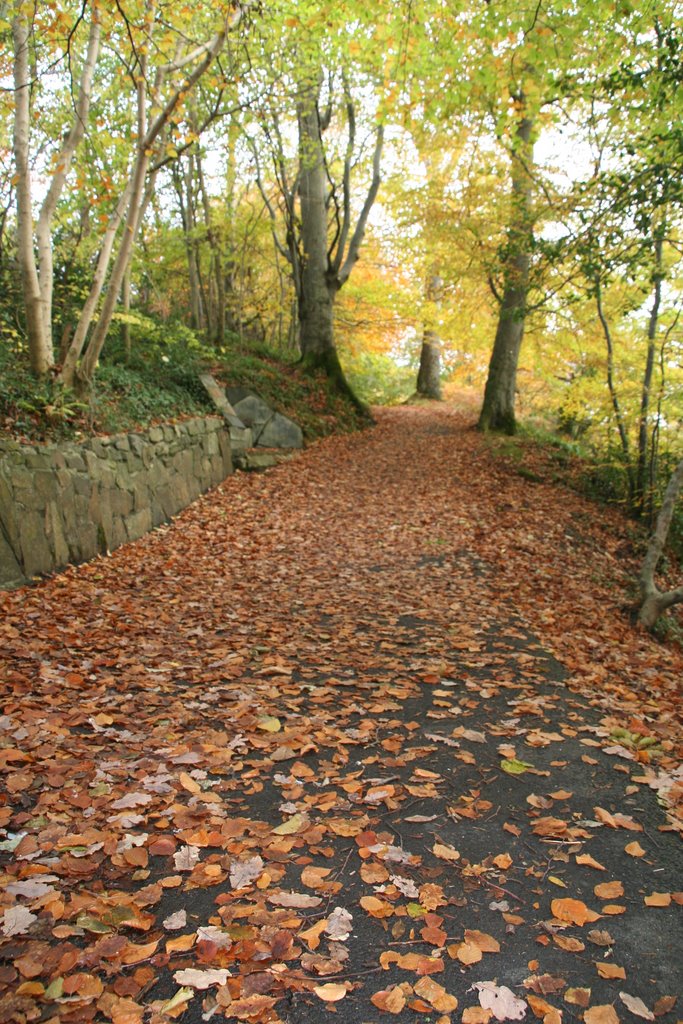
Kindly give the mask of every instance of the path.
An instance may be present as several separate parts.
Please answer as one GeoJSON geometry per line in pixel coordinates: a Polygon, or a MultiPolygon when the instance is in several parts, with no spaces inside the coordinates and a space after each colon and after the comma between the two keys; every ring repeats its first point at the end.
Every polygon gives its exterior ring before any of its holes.
{"type": "Polygon", "coordinates": [[[355,437],[330,439],[264,476],[236,475],[161,530],[105,559],[1,599],[4,658],[0,804],[4,967],[0,967],[0,1021],[199,1022],[203,1020],[373,1023],[390,1020],[484,1023],[505,1017],[605,1024],[642,1019],[676,1020],[680,970],[681,844],[657,802],[655,786],[676,797],[676,689],[682,657],[630,628],[618,610],[628,565],[625,526],[567,491],[520,479],[452,410],[385,411],[377,428],[355,437]]]}

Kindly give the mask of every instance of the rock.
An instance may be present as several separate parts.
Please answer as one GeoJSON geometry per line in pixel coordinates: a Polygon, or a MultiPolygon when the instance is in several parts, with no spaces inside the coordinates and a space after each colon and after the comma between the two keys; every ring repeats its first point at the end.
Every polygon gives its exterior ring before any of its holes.
{"type": "Polygon", "coordinates": [[[11,588],[20,585],[26,581],[20,565],[15,555],[13,550],[5,536],[3,531],[0,527],[0,588],[11,588]]]}
{"type": "Polygon", "coordinates": [[[230,387],[225,390],[226,397],[232,405],[235,406],[245,398],[254,395],[247,387],[230,387]]]}
{"type": "Polygon", "coordinates": [[[272,410],[264,401],[254,394],[248,394],[235,405],[235,412],[245,425],[251,428],[253,437],[253,444],[258,444],[261,433],[268,422],[274,415],[272,410]]]}
{"type": "MultiPolygon", "coordinates": [[[[226,394],[211,374],[206,373],[200,375],[199,379],[217,410],[221,414],[228,425],[230,434],[231,446],[234,452],[240,452],[252,446],[254,442],[252,433],[237,414],[226,394]]],[[[243,391],[247,394],[246,389],[229,389],[243,391]]]]}
{"type": "Polygon", "coordinates": [[[299,449],[303,447],[303,434],[301,428],[290,419],[276,412],[267,423],[261,432],[257,442],[260,447],[276,448],[292,448],[299,449]]]}

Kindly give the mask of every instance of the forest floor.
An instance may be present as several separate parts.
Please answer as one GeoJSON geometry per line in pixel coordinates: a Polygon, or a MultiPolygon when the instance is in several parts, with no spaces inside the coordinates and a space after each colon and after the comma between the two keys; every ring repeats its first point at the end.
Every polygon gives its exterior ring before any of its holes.
{"type": "Polygon", "coordinates": [[[377,426],[361,434],[327,438],[265,475],[236,474],[164,527],[100,560],[0,598],[3,697],[0,807],[1,1021],[230,1021],[371,1024],[392,1020],[474,1024],[519,1019],[600,1024],[656,1019],[673,1024],[681,980],[681,757],[680,688],[683,654],[632,627],[625,611],[635,564],[627,521],[564,488],[523,478],[471,426],[471,417],[445,405],[380,411],[377,426]]]}

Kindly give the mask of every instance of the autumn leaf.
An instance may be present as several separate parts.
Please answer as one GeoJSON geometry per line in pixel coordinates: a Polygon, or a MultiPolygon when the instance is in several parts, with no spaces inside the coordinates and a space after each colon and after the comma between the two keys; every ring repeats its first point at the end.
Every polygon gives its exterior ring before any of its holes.
{"type": "Polygon", "coordinates": [[[613,1006],[608,1005],[597,1005],[585,1010],[584,1017],[585,1024],[619,1024],[619,1018],[613,1006]]]}
{"type": "Polygon", "coordinates": [[[561,921],[581,926],[589,922],[593,922],[599,919],[600,915],[591,910],[581,901],[570,898],[563,899],[555,899],[551,901],[551,910],[555,918],[561,921]]]}
{"type": "Polygon", "coordinates": [[[625,992],[620,992],[619,996],[621,1000],[630,1012],[643,1019],[651,1021],[655,1020],[655,1015],[652,1011],[648,1009],[644,1002],[638,997],[632,996],[625,992]]]}
{"type": "Polygon", "coordinates": [[[337,1002],[344,998],[348,992],[346,986],[340,983],[326,983],[326,984],[314,986],[313,990],[318,997],[325,1002],[337,1002]]]}
{"type": "Polygon", "coordinates": [[[406,998],[404,993],[400,987],[393,985],[390,989],[382,990],[375,993],[371,996],[371,1002],[379,1009],[394,1014],[400,1014],[406,1003],[406,998]]]}
{"type": "Polygon", "coordinates": [[[414,986],[414,990],[417,995],[424,999],[436,1010],[440,1012],[447,1013],[453,1012],[458,1007],[458,999],[447,993],[446,989],[429,977],[422,977],[414,986]]]}
{"type": "Polygon", "coordinates": [[[515,996],[513,992],[506,986],[498,986],[493,981],[477,982],[473,987],[478,991],[480,1004],[482,1008],[490,1010],[497,1021],[520,1020],[526,1015],[527,1003],[515,996]]]}

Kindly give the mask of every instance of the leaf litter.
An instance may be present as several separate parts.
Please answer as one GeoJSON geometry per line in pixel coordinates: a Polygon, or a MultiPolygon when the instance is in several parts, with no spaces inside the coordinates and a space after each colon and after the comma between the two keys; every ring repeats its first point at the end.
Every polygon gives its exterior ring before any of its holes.
{"type": "Polygon", "coordinates": [[[627,526],[567,491],[524,484],[450,409],[385,411],[373,432],[328,440],[266,476],[237,475],[144,540],[27,590],[3,595],[0,830],[2,937],[0,1008],[3,1020],[164,1024],[168,1020],[318,1021],[338,1007],[367,1020],[372,1012],[477,1024],[535,1015],[557,1024],[565,1008],[578,1006],[586,1024],[615,1024],[619,1015],[674,1020],[673,968],[665,937],[683,896],[676,886],[681,775],[676,691],[682,657],[637,632],[614,610],[611,587],[625,586],[630,566],[620,557],[627,526]],[[510,962],[529,964],[527,981],[512,984],[510,962]],[[597,959],[582,959],[588,940],[597,959]]]}

